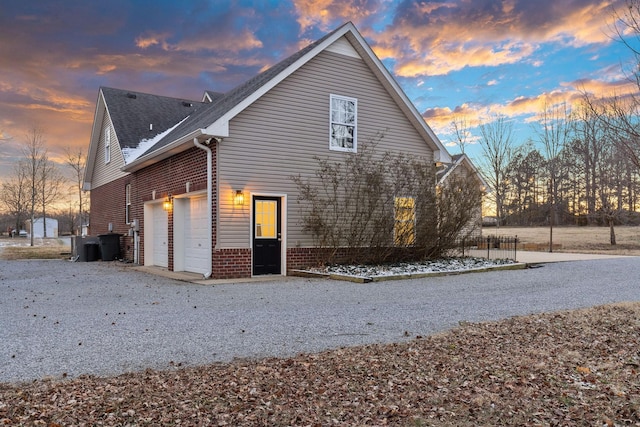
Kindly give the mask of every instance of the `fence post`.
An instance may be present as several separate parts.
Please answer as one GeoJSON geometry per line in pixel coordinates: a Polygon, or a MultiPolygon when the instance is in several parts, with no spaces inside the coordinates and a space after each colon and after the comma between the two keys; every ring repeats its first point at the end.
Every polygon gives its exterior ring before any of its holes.
{"type": "Polygon", "coordinates": [[[514,242],[514,261],[518,262],[517,261],[517,245],[518,237],[519,236],[515,235],[514,242]]]}
{"type": "Polygon", "coordinates": [[[487,259],[490,259],[490,248],[491,238],[489,235],[487,238],[487,259]]]}

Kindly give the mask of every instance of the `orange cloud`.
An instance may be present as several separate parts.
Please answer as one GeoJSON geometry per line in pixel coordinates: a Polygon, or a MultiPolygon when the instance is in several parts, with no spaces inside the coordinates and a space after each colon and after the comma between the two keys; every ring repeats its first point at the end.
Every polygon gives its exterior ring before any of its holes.
{"type": "Polygon", "coordinates": [[[169,74],[173,76],[193,77],[193,70],[199,70],[209,72],[225,72],[229,66],[248,66],[253,67],[265,65],[265,60],[259,57],[234,55],[232,51],[213,55],[205,55],[195,56],[188,52],[174,52],[170,56],[164,52],[157,51],[142,54],[137,53],[106,55],[102,54],[75,59],[68,67],[80,70],[92,71],[99,75],[117,72],[134,72],[152,70],[169,74]],[[185,67],[184,63],[189,63],[189,67],[185,67]]]}
{"type": "Polygon", "coordinates": [[[399,60],[400,64],[395,71],[400,77],[415,77],[423,75],[435,75],[444,74],[468,67],[495,66],[517,63],[531,56],[535,50],[534,46],[526,44],[510,44],[497,48],[485,45],[461,45],[446,47],[442,47],[414,60],[405,61],[399,60]]]}
{"type": "Polygon", "coordinates": [[[464,104],[453,109],[446,107],[438,107],[426,110],[422,115],[438,135],[444,140],[453,138],[451,124],[455,121],[462,121],[472,128],[491,121],[495,116],[503,116],[509,118],[519,118],[532,124],[540,119],[540,115],[545,109],[553,106],[566,105],[569,111],[574,110],[583,102],[585,92],[597,98],[605,98],[615,96],[623,98],[632,94],[637,94],[638,86],[633,82],[624,79],[611,82],[594,80],[590,79],[561,84],[562,88],[532,96],[518,96],[502,104],[474,105],[464,104]]]}
{"type": "Polygon", "coordinates": [[[350,21],[357,22],[380,13],[382,8],[385,7],[385,2],[380,0],[363,0],[352,2],[340,0],[294,0],[293,2],[297,17],[297,21],[300,27],[300,32],[304,33],[308,28],[317,26],[324,31],[328,31],[335,26],[335,21],[343,22],[350,21]]]}
{"type": "Polygon", "coordinates": [[[188,52],[213,51],[227,51],[236,52],[253,49],[258,49],[263,46],[262,42],[249,30],[244,30],[240,32],[234,31],[220,31],[208,30],[194,36],[186,37],[175,43],[171,43],[166,40],[171,36],[167,33],[153,33],[153,32],[138,36],[135,40],[135,45],[141,49],[145,49],[155,46],[160,46],[163,51],[183,51],[188,52]]]}
{"type": "Polygon", "coordinates": [[[443,75],[466,67],[497,66],[526,60],[534,66],[541,66],[541,61],[532,57],[541,44],[550,43],[576,47],[592,44],[607,44],[611,42],[611,31],[608,24],[612,21],[612,7],[621,5],[625,0],[570,2],[560,2],[553,0],[534,2],[504,2],[500,7],[495,3],[472,0],[464,3],[407,3],[407,7],[399,11],[394,23],[384,32],[368,34],[374,41],[374,49],[381,58],[394,58],[397,63],[395,71],[399,76],[412,77],[423,75],[443,75]]]}
{"type": "Polygon", "coordinates": [[[600,97],[624,96],[638,93],[638,87],[637,83],[626,79],[622,79],[613,81],[603,81],[591,79],[583,79],[569,83],[565,83],[564,86],[570,87],[578,91],[600,97]]]}
{"type": "Polygon", "coordinates": [[[169,49],[174,49],[180,51],[193,52],[217,50],[218,51],[224,51],[237,52],[245,50],[258,49],[263,46],[262,42],[249,30],[245,30],[241,32],[225,32],[213,34],[205,34],[199,37],[185,39],[173,45],[169,45],[169,49]]]}
{"type": "Polygon", "coordinates": [[[166,51],[166,40],[169,35],[168,33],[157,33],[151,32],[144,35],[138,36],[135,40],[136,46],[142,49],[148,48],[152,46],[159,45],[163,47],[166,51]]]}

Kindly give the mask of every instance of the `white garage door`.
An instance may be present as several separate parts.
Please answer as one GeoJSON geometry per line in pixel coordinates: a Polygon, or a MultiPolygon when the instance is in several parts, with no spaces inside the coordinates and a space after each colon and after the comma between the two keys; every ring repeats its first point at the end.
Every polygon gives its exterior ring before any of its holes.
{"type": "Polygon", "coordinates": [[[185,223],[184,232],[184,270],[186,271],[204,274],[210,271],[208,256],[208,248],[211,243],[211,237],[208,230],[207,223],[208,218],[207,213],[207,197],[199,197],[197,198],[191,198],[188,205],[185,210],[185,214],[184,219],[185,223]]]}
{"type": "Polygon", "coordinates": [[[152,232],[153,236],[153,265],[168,268],[168,213],[163,209],[162,204],[158,204],[153,207],[153,228],[152,232]]]}

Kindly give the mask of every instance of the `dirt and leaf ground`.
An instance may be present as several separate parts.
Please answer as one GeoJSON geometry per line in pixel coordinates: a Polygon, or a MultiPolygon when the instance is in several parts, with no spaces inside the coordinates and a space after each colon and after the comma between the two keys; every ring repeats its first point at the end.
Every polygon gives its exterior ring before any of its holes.
{"type": "Polygon", "coordinates": [[[573,311],[517,317],[498,322],[472,324],[466,323],[449,332],[429,337],[418,337],[407,343],[348,348],[285,359],[268,359],[162,371],[147,371],[106,378],[86,376],[64,381],[41,381],[20,385],[0,384],[0,424],[57,426],[68,425],[213,425],[217,426],[256,425],[318,425],[399,425],[403,426],[444,425],[450,426],[481,425],[557,426],[578,425],[603,426],[640,425],[640,303],[626,303],[573,311]]]}

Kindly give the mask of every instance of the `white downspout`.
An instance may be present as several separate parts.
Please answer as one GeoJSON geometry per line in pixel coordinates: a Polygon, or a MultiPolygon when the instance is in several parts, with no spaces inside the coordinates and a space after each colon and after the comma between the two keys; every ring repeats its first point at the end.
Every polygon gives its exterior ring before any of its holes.
{"type": "Polygon", "coordinates": [[[208,271],[204,274],[204,278],[207,279],[212,276],[212,224],[213,220],[212,211],[212,151],[208,146],[199,142],[197,138],[194,138],[193,141],[195,146],[206,151],[207,155],[207,209],[208,227],[207,225],[208,233],[208,271]]]}

